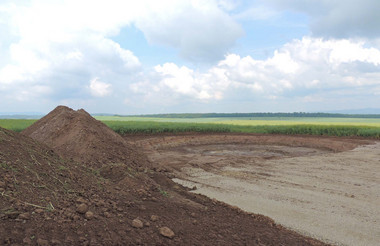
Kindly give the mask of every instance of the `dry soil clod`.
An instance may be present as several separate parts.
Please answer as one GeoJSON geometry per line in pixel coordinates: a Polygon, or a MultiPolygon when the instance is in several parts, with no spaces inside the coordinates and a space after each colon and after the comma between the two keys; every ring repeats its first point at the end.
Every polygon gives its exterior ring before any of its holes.
{"type": "Polygon", "coordinates": [[[143,222],[141,220],[136,218],[136,220],[135,218],[132,222],[132,226],[135,228],[143,228],[144,226],[143,222]]]}
{"type": "Polygon", "coordinates": [[[168,238],[172,239],[175,235],[175,233],[169,228],[165,226],[166,227],[163,227],[159,228],[159,231],[160,235],[161,235],[168,238]]]}
{"type": "Polygon", "coordinates": [[[84,203],[80,203],[82,204],[78,205],[76,211],[81,214],[85,214],[88,210],[88,206],[84,203]]]}

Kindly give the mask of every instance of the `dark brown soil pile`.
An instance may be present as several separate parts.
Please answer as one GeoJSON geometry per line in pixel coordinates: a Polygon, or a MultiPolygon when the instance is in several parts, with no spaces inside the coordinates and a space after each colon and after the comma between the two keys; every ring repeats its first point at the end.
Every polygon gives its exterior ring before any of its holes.
{"type": "Polygon", "coordinates": [[[72,163],[59,158],[52,150],[32,139],[17,133],[0,128],[0,191],[2,200],[0,201],[2,214],[12,217],[17,215],[17,209],[29,206],[37,208],[49,209],[53,209],[58,202],[64,200],[74,194],[74,190],[81,190],[79,183],[81,179],[85,179],[84,169],[72,163]],[[9,202],[16,206],[8,209],[9,202]]]}
{"type": "Polygon", "coordinates": [[[84,110],[82,109],[75,111],[73,109],[63,106],[58,106],[47,115],[23,131],[22,133],[51,147],[64,158],[71,158],[76,161],[86,164],[93,167],[101,167],[102,165],[112,163],[117,164],[121,163],[126,164],[131,167],[135,167],[141,164],[147,164],[143,159],[143,155],[138,152],[133,146],[125,142],[123,138],[108,127],[103,123],[95,119],[84,110]]]}
{"type": "MultiPolygon", "coordinates": [[[[83,111],[73,111],[65,107],[59,107],[25,132],[39,139],[40,135],[33,133],[39,131],[46,143],[54,147],[53,152],[47,145],[38,142],[24,135],[5,130],[0,128],[0,245],[325,245],[319,241],[302,236],[277,225],[269,218],[259,215],[248,214],[238,209],[200,195],[190,193],[184,188],[174,183],[163,173],[143,168],[125,168],[126,164],[120,163],[124,160],[132,164],[141,157],[132,158],[140,152],[134,152],[133,144],[126,144],[101,124],[91,118],[83,111]],[[96,166],[107,162],[112,167],[123,167],[124,171],[116,181],[104,177],[96,166]],[[69,142],[81,149],[83,155],[92,154],[100,159],[96,162],[93,156],[79,156],[79,152],[67,143],[69,142]],[[120,144],[128,150],[109,148],[110,143],[120,144]],[[91,165],[84,165],[79,162],[70,160],[70,149],[73,153],[73,158],[91,165]],[[93,151],[91,146],[95,146],[102,154],[93,151]],[[57,151],[68,159],[63,159],[54,152],[57,151]],[[71,140],[68,136],[74,138],[77,142],[71,140]]],[[[110,175],[116,175],[117,171],[111,170],[110,175]]]]}

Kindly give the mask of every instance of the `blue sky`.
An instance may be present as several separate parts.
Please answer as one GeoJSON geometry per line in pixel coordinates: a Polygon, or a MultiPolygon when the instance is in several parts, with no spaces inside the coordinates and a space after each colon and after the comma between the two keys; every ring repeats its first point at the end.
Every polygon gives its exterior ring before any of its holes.
{"type": "Polygon", "coordinates": [[[96,1],[6,0],[0,3],[0,112],[48,112],[58,105],[66,105],[75,109],[83,108],[92,113],[142,114],[149,113],[223,112],[306,112],[369,108],[380,108],[380,1],[374,0],[185,0],[146,0],[134,1],[118,0],[96,1]]]}

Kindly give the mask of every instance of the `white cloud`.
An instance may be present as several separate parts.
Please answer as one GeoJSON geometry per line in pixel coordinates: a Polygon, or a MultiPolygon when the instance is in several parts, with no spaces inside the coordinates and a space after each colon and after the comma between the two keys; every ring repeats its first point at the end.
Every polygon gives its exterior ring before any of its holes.
{"type": "Polygon", "coordinates": [[[203,100],[212,99],[221,99],[221,93],[219,90],[224,88],[218,88],[217,81],[210,81],[210,76],[214,76],[214,74],[204,74],[198,73],[193,70],[186,67],[185,66],[179,67],[175,64],[171,63],[166,63],[161,66],[159,65],[155,67],[155,71],[160,74],[162,78],[160,82],[160,87],[166,87],[177,93],[188,96],[203,100]]]}
{"type": "MultiPolygon", "coordinates": [[[[178,48],[181,56],[186,59],[193,61],[216,61],[223,58],[223,56],[234,44],[237,39],[243,35],[243,29],[237,22],[226,13],[219,8],[215,1],[211,0],[207,1],[194,0],[192,1],[185,0],[181,1],[154,1],[149,3],[148,14],[137,19],[136,23],[137,27],[141,29],[150,43],[163,45],[178,48]]],[[[226,2],[223,6],[227,6],[226,2]]]]}
{"type": "Polygon", "coordinates": [[[315,36],[330,38],[351,38],[355,37],[370,38],[376,38],[380,37],[380,28],[379,30],[380,17],[379,13],[380,9],[380,1],[374,0],[346,0],[342,1],[322,0],[311,0],[307,1],[301,0],[266,0],[262,3],[271,4],[275,7],[283,10],[288,9],[303,13],[310,17],[310,26],[312,31],[315,36]]]}
{"type": "Polygon", "coordinates": [[[276,17],[278,16],[278,12],[274,10],[273,9],[263,5],[259,6],[255,5],[256,6],[250,7],[235,15],[234,17],[239,20],[265,20],[276,17]]]}
{"type": "Polygon", "coordinates": [[[235,9],[241,4],[241,0],[217,0],[218,4],[218,6],[222,9],[227,11],[231,11],[235,9]]]}
{"type": "MultiPolygon", "coordinates": [[[[87,82],[96,77],[102,78],[107,81],[120,91],[128,93],[128,84],[144,79],[141,74],[142,64],[132,51],[121,47],[118,43],[112,41],[111,37],[118,34],[123,27],[134,25],[142,30],[145,35],[152,44],[175,47],[183,58],[198,61],[213,61],[223,58],[224,53],[233,45],[235,41],[242,33],[242,28],[231,17],[218,7],[218,2],[213,0],[202,1],[186,0],[181,1],[171,0],[156,1],[150,0],[133,1],[129,0],[114,0],[102,1],[82,0],[52,1],[48,0],[12,1],[0,2],[0,30],[3,34],[0,39],[0,82],[2,93],[15,94],[21,95],[22,88],[35,87],[49,87],[48,93],[34,90],[35,96],[42,95],[61,100],[65,99],[86,98],[87,82]]],[[[204,98],[210,97],[201,90],[199,95],[204,98]]]]}
{"type": "MultiPolygon", "coordinates": [[[[7,1],[0,2],[0,96],[7,97],[9,104],[0,106],[6,107],[14,102],[36,102],[35,98],[57,102],[80,102],[83,106],[101,100],[105,103],[112,96],[112,102],[117,105],[124,101],[129,105],[159,108],[163,106],[203,103],[226,105],[230,102],[249,102],[262,99],[270,99],[275,103],[283,99],[304,98],[307,102],[320,101],[328,89],[340,92],[359,89],[364,94],[378,95],[380,76],[380,39],[364,39],[360,41],[349,39],[321,39],[308,37],[287,43],[267,59],[259,60],[251,56],[228,53],[236,40],[243,35],[242,27],[237,21],[247,21],[252,15],[256,19],[265,19],[277,14],[265,2],[235,16],[231,15],[240,11],[242,1],[220,0],[169,0],[155,1],[151,0],[65,1],[35,0],[25,1],[7,1]],[[132,25],[140,29],[151,44],[172,47],[187,61],[193,62],[194,67],[180,65],[167,61],[151,68],[145,67],[133,51],[123,47],[111,39],[123,28],[132,25]],[[195,68],[200,60],[212,63],[202,63],[202,69],[195,68]]],[[[311,1],[271,0],[275,5],[285,9],[291,9],[310,15],[313,35],[329,37],[352,36],[379,37],[377,10],[378,4],[369,5],[367,0],[354,12],[357,1],[311,1]],[[348,20],[351,14],[355,22],[348,20]]]]}
{"type": "MultiPolygon", "coordinates": [[[[231,95],[230,91],[243,90],[250,91],[249,96],[254,97],[263,97],[269,99],[298,95],[305,98],[306,102],[317,101],[310,99],[315,90],[340,90],[340,88],[350,89],[354,91],[359,87],[380,87],[380,50],[372,47],[366,47],[366,43],[343,40],[331,40],[325,41],[321,39],[306,37],[301,40],[295,40],[285,45],[280,49],[275,51],[272,57],[265,60],[256,60],[249,56],[244,57],[234,54],[229,54],[215,66],[203,73],[195,71],[185,66],[179,67],[172,63],[156,66],[155,70],[160,76],[159,83],[154,83],[154,90],[148,89],[153,84],[145,83],[142,91],[155,91],[156,95],[168,90],[172,91],[173,95],[179,94],[202,100],[220,100],[231,96],[239,98],[239,94],[231,95]]],[[[324,95],[318,95],[319,100],[324,95]]],[[[135,84],[135,89],[140,86],[135,84]]]]}
{"type": "Polygon", "coordinates": [[[90,87],[91,93],[92,95],[98,97],[103,97],[111,94],[112,91],[111,86],[112,85],[101,81],[100,82],[98,78],[95,78],[90,81],[89,89],[90,87]]]}

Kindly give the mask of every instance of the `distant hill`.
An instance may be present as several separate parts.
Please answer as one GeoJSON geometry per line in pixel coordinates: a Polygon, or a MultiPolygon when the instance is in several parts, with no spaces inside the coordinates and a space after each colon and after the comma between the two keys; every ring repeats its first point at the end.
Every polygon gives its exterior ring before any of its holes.
{"type": "Polygon", "coordinates": [[[7,114],[1,115],[0,113],[0,119],[39,119],[43,117],[42,113],[41,115],[31,115],[25,114],[27,115],[19,114],[7,114]]]}
{"type": "Polygon", "coordinates": [[[328,113],[332,113],[349,114],[380,114],[380,108],[365,108],[363,109],[356,109],[342,110],[328,111],[328,113]]]}

